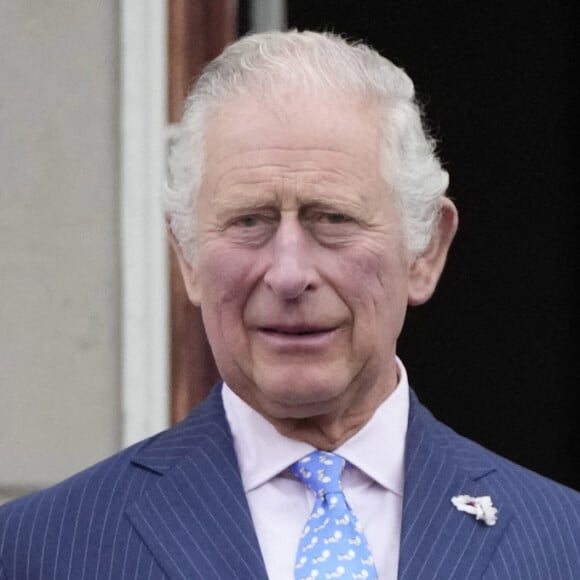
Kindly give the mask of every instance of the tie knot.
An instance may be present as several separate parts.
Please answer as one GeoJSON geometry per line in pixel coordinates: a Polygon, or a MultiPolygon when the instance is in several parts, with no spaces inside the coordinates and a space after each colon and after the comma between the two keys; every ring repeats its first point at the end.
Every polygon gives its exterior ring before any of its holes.
{"type": "Polygon", "coordinates": [[[322,497],[330,493],[342,492],[342,488],[340,482],[340,478],[346,462],[341,456],[328,452],[317,450],[304,457],[291,466],[291,470],[300,481],[315,492],[318,496],[322,497]]]}

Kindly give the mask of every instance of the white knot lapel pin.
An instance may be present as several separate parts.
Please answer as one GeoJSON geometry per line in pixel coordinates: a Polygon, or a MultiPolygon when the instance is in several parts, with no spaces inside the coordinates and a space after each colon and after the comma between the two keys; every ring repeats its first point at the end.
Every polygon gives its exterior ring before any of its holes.
{"type": "Polygon", "coordinates": [[[483,520],[484,523],[489,526],[494,526],[497,521],[497,508],[494,507],[490,496],[485,496],[475,497],[467,495],[460,495],[452,497],[451,501],[458,510],[475,516],[476,520],[483,520]]]}

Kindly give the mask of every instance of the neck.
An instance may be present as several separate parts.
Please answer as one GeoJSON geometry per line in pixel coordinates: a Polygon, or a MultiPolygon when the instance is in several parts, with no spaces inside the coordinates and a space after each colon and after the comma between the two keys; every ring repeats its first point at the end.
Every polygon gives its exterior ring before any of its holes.
{"type": "Polygon", "coordinates": [[[364,427],[370,420],[380,405],[395,391],[399,379],[395,361],[381,373],[372,373],[372,378],[360,376],[337,396],[326,400],[311,400],[301,403],[276,400],[264,396],[260,397],[256,396],[258,388],[232,388],[233,382],[225,380],[232,390],[249,406],[261,415],[284,437],[307,443],[318,449],[326,451],[334,451],[364,427]]]}
{"type": "Polygon", "coordinates": [[[387,389],[373,397],[369,397],[365,402],[365,407],[352,410],[350,406],[344,413],[319,415],[304,418],[268,419],[281,434],[289,438],[305,442],[320,450],[329,451],[334,451],[364,427],[372,417],[375,411],[380,405],[396,388],[396,384],[391,388],[387,389]]]}

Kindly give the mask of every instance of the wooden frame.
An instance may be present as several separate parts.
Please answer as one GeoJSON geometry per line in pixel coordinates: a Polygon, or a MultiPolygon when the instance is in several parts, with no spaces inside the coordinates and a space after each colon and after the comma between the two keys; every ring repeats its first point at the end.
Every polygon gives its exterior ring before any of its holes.
{"type": "MultiPolygon", "coordinates": [[[[178,123],[181,117],[184,101],[196,77],[206,63],[219,54],[227,43],[235,39],[237,28],[237,0],[168,0],[169,91],[168,98],[168,114],[170,123],[178,123]]],[[[170,374],[171,422],[175,423],[185,417],[191,408],[205,398],[211,387],[218,379],[218,374],[203,327],[200,310],[189,303],[175,257],[171,251],[170,266],[170,335],[171,369],[170,374]]]]}

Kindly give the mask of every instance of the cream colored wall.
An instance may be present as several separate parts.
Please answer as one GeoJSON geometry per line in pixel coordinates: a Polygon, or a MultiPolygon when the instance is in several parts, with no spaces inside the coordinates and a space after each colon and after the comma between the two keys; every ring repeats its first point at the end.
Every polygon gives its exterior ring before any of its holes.
{"type": "Polygon", "coordinates": [[[120,447],[120,324],[118,116],[119,102],[119,2],[112,0],[0,0],[0,500],[48,485],[108,455],[120,447]]]}

